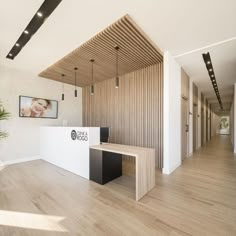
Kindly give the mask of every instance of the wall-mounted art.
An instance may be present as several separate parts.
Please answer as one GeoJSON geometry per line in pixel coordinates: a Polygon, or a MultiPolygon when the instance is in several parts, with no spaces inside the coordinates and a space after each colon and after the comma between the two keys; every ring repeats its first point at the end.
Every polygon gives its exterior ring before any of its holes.
{"type": "Polygon", "coordinates": [[[219,124],[219,134],[230,134],[230,127],[229,116],[222,116],[224,117],[220,117],[219,124]]]}
{"type": "Polygon", "coordinates": [[[225,116],[226,117],[221,117],[220,122],[220,129],[229,129],[229,117],[225,116]]]}
{"type": "Polygon", "coordinates": [[[39,98],[24,96],[19,96],[19,116],[22,117],[41,118],[47,118],[56,119],[58,116],[58,101],[43,98],[39,98]]]}

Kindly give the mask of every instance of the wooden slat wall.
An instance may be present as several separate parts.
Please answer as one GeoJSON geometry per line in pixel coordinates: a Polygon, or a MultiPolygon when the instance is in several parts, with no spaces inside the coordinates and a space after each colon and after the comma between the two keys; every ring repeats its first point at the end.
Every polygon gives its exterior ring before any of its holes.
{"type": "Polygon", "coordinates": [[[111,128],[110,142],[114,143],[138,146],[155,148],[156,167],[163,168],[163,63],[159,63],[140,70],[126,74],[120,77],[120,86],[117,90],[115,87],[115,79],[106,80],[95,84],[95,94],[90,96],[90,87],[83,87],[83,126],[107,126],[111,128]]]}

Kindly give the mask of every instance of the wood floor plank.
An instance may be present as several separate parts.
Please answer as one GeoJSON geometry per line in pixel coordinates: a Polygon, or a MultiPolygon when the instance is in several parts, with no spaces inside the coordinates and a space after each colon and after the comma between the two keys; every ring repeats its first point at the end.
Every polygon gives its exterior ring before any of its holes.
{"type": "Polygon", "coordinates": [[[130,235],[169,235],[173,236],[186,235],[236,235],[236,159],[233,154],[228,136],[217,136],[211,141],[183,163],[172,175],[163,175],[160,171],[156,170],[156,187],[138,202],[134,201],[135,191],[135,163],[131,160],[124,160],[123,165],[123,176],[103,186],[87,180],[41,160],[7,166],[0,170],[0,235],[17,235],[21,236],[44,235],[130,235]]]}

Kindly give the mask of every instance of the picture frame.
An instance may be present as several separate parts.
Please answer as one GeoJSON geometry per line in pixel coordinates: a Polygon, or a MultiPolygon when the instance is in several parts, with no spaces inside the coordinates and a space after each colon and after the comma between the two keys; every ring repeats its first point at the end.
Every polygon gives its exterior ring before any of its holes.
{"type": "Polygon", "coordinates": [[[19,117],[26,118],[38,118],[57,119],[58,117],[58,101],[50,99],[44,98],[33,97],[20,95],[19,98],[19,117]]]}

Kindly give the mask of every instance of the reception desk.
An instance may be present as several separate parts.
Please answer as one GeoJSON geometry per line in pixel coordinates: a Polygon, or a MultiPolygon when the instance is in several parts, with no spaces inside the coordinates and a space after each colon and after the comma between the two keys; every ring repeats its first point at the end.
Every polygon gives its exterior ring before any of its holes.
{"type": "Polygon", "coordinates": [[[100,176],[97,173],[94,179],[99,181],[95,181],[102,184],[103,184],[103,181],[107,182],[106,179],[111,180],[115,178],[120,176],[122,173],[120,169],[121,168],[120,159],[119,155],[126,155],[135,157],[136,175],[136,185],[135,192],[137,202],[139,200],[155,186],[155,150],[151,148],[145,148],[141,147],[124,145],[107,143],[107,144],[98,145],[92,146],[90,148],[93,154],[90,161],[96,161],[96,166],[102,166],[100,176]],[[113,163],[105,159],[114,159],[113,163]],[[110,167],[114,171],[109,172],[110,167]],[[111,154],[117,154],[117,156],[111,154]],[[116,166],[113,165],[116,163],[116,166]],[[110,153],[110,155],[107,154],[110,153]]]}
{"type": "Polygon", "coordinates": [[[92,127],[41,127],[40,132],[40,154],[42,159],[57,166],[83,177],[87,179],[92,180],[100,184],[105,184],[110,181],[121,176],[122,174],[122,155],[134,156],[136,165],[136,201],[140,200],[144,195],[154,187],[155,183],[155,150],[150,148],[145,148],[133,146],[106,143],[104,144],[99,144],[102,139],[103,133],[108,134],[102,130],[108,128],[92,127]]]}
{"type": "Polygon", "coordinates": [[[53,164],[83,177],[89,180],[89,146],[96,145],[100,144],[100,127],[41,127],[40,132],[40,155],[42,159],[53,164]]]}

